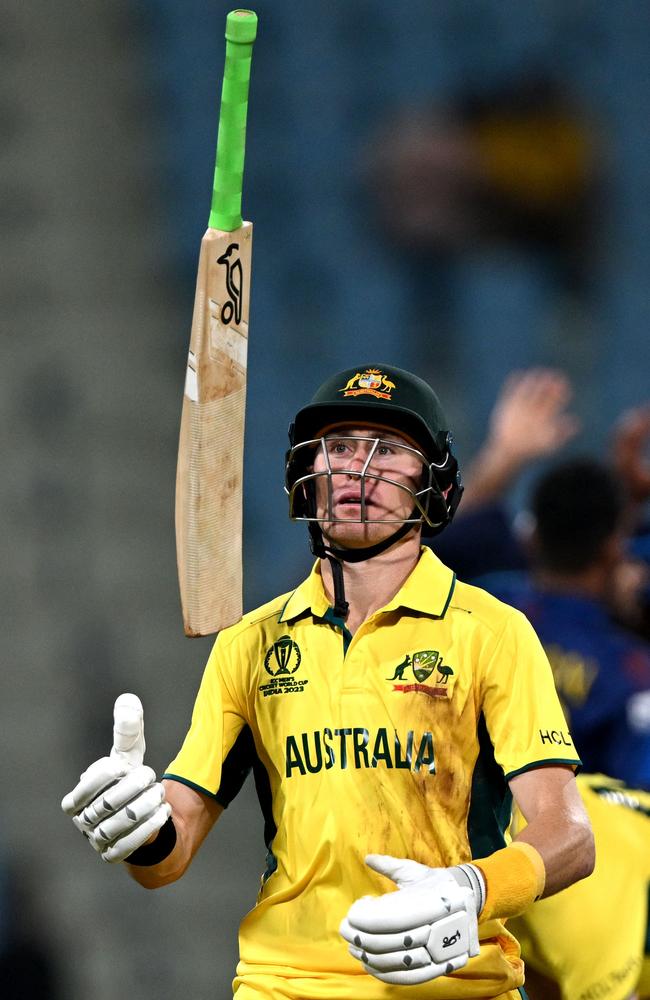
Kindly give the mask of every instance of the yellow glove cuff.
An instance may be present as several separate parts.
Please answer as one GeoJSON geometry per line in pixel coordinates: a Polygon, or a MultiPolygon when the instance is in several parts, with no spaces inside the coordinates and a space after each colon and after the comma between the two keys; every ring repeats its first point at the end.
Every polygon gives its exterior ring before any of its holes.
{"type": "Polygon", "coordinates": [[[546,875],[544,863],[538,851],[531,845],[522,841],[515,841],[508,846],[481,860],[473,860],[472,863],[481,870],[486,882],[486,900],[480,915],[481,922],[495,918],[507,918],[521,914],[535,901],[540,898],[544,890],[546,875]]]}

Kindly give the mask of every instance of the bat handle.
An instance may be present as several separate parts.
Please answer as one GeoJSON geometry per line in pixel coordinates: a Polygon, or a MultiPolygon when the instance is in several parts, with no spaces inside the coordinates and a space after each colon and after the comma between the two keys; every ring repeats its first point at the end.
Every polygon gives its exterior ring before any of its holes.
{"type": "Polygon", "coordinates": [[[209,226],[230,233],[242,225],[241,208],[247,111],[252,51],[257,31],[257,15],[250,10],[234,10],[228,14],[226,22],[226,52],[217,145],[216,162],[209,226]]]}

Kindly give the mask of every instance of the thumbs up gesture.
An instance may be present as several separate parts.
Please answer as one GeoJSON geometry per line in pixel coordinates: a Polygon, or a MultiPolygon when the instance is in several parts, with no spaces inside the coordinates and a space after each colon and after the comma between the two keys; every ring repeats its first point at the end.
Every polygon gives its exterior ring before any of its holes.
{"type": "Polygon", "coordinates": [[[132,694],[122,694],[115,703],[114,712],[113,745],[109,756],[97,760],[82,774],[76,787],[63,798],[61,805],[64,812],[71,816],[74,824],[82,832],[105,861],[116,863],[124,860],[161,828],[171,814],[171,806],[166,802],[163,786],[157,780],[153,769],[143,764],[145,747],[142,705],[138,697],[132,694]]]}

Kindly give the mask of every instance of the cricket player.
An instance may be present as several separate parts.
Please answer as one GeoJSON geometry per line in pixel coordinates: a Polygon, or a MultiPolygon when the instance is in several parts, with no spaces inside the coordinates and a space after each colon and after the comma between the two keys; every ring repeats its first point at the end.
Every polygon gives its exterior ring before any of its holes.
{"type": "Polygon", "coordinates": [[[531,627],[521,613],[457,579],[420,540],[445,528],[459,503],[462,487],[446,419],[434,391],[419,377],[390,365],[361,365],[330,377],[294,420],[285,464],[291,518],[306,521],[316,561],[307,580],[219,633],[206,667],[185,741],[160,782],[143,762],[142,708],[133,694],[117,700],[112,755],[93,764],[61,803],[106,862],[126,861],[130,874],[145,887],[156,888],[179,878],[252,767],[263,814],[268,857],[257,904],[241,923],[236,1000],[438,1000],[523,997],[524,971],[518,944],[504,920],[589,874],[595,865],[592,832],[573,776],[580,763],[557,699],[549,664],[531,627]],[[528,824],[512,843],[506,839],[513,796],[528,824]]]}
{"type": "Polygon", "coordinates": [[[525,914],[513,920],[509,926],[520,942],[526,963],[526,986],[531,1000],[629,1000],[650,998],[650,928],[649,923],[650,885],[650,792],[628,788],[622,782],[603,775],[579,774],[577,783],[593,827],[596,845],[596,866],[591,877],[531,906],[525,914]]]}

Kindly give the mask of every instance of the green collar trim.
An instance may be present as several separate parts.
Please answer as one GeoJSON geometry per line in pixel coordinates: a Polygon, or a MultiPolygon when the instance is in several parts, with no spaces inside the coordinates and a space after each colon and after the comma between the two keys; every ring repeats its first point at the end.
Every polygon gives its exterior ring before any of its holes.
{"type": "Polygon", "coordinates": [[[344,647],[344,656],[347,652],[352,639],[352,635],[349,631],[343,619],[334,614],[334,609],[330,606],[322,617],[322,620],[341,629],[344,647]]]}

